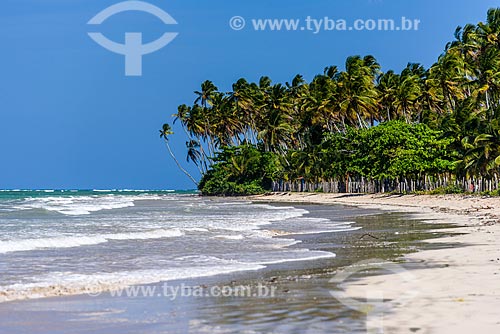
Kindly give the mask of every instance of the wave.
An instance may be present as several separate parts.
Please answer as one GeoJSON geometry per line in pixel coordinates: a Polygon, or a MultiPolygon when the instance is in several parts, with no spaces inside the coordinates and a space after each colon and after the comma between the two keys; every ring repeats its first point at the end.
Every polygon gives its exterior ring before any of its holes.
{"type": "Polygon", "coordinates": [[[195,227],[191,228],[183,228],[184,231],[193,232],[209,232],[209,230],[205,228],[202,228],[195,227]]]}
{"type": "Polygon", "coordinates": [[[184,236],[184,233],[178,229],[164,230],[155,230],[143,232],[109,234],[90,236],[65,236],[48,238],[19,240],[13,241],[0,241],[0,254],[15,252],[47,249],[68,248],[95,245],[105,243],[114,240],[137,240],[158,239],[184,236]]]}
{"type": "Polygon", "coordinates": [[[172,196],[152,195],[145,193],[136,195],[118,195],[110,194],[106,195],[76,196],[57,196],[34,198],[26,198],[12,206],[15,210],[22,210],[43,209],[49,211],[56,212],[65,215],[75,216],[82,215],[88,215],[94,212],[117,209],[135,206],[134,202],[138,200],[173,200],[172,196]]]}
{"type": "Polygon", "coordinates": [[[256,271],[266,268],[266,264],[274,264],[336,257],[333,253],[304,250],[296,253],[303,253],[303,257],[255,262],[255,263],[223,259],[212,256],[191,256],[177,257],[176,261],[189,262],[189,266],[166,269],[155,269],[117,272],[111,273],[77,274],[66,272],[56,272],[37,278],[35,283],[17,284],[5,286],[0,286],[0,303],[17,300],[42,298],[69,295],[87,294],[91,296],[97,296],[104,292],[120,290],[135,285],[142,285],[184,279],[206,277],[244,271],[256,271]]]}
{"type": "MultiPolygon", "coordinates": [[[[167,281],[201,277],[205,277],[241,271],[253,271],[265,268],[263,265],[243,263],[232,260],[225,260],[213,257],[199,257],[199,266],[167,269],[156,269],[118,272],[111,273],[77,274],[64,272],[52,273],[39,278],[37,283],[17,284],[5,286],[0,286],[0,302],[28,299],[33,299],[68,295],[87,294],[94,296],[106,291],[112,291],[125,288],[129,286],[144,284],[150,284],[167,281]]],[[[197,260],[195,256],[193,259],[197,260]]]]}
{"type": "Polygon", "coordinates": [[[81,196],[57,197],[27,198],[17,205],[13,206],[16,210],[44,209],[44,210],[57,212],[66,215],[88,215],[94,212],[105,210],[109,210],[134,206],[134,198],[129,197],[108,195],[109,196],[81,196]]]}
{"type": "Polygon", "coordinates": [[[271,260],[259,262],[259,264],[265,265],[274,264],[278,264],[291,262],[306,261],[307,261],[330,258],[335,258],[336,254],[335,253],[320,251],[310,251],[306,249],[304,249],[299,251],[295,251],[295,256],[296,256],[300,253],[304,253],[305,256],[285,259],[281,259],[271,260]]]}
{"type": "Polygon", "coordinates": [[[94,212],[130,207],[134,206],[134,201],[141,200],[171,200],[177,197],[174,191],[125,190],[30,190],[29,191],[19,190],[22,195],[15,195],[9,196],[10,191],[13,193],[17,191],[9,190],[3,191],[3,206],[7,206],[15,211],[21,211],[37,209],[42,209],[51,212],[56,212],[60,214],[76,216],[81,215],[88,215],[94,212]]]}
{"type": "Polygon", "coordinates": [[[237,240],[241,240],[245,238],[244,237],[243,235],[217,235],[213,237],[217,239],[237,240]]]}
{"type": "MultiPolygon", "coordinates": [[[[69,196],[48,195],[14,201],[23,210],[47,210],[41,218],[32,211],[26,212],[37,219],[36,224],[19,226],[25,221],[16,214],[13,227],[4,226],[4,241],[0,241],[0,254],[15,252],[32,251],[91,246],[116,241],[93,249],[97,256],[89,266],[82,266],[80,260],[72,257],[58,262],[51,261],[52,252],[28,253],[19,255],[33,255],[37,265],[47,265],[47,274],[42,275],[36,270],[31,270],[26,263],[18,264],[22,268],[19,277],[15,273],[16,263],[9,264],[13,269],[0,288],[0,302],[23,299],[89,293],[118,289],[133,285],[224,274],[233,272],[262,269],[271,264],[336,257],[333,253],[294,248],[287,248],[302,242],[286,235],[332,231],[339,232],[352,228],[351,223],[333,222],[329,219],[304,217],[309,211],[291,206],[275,206],[245,202],[217,201],[166,194],[96,194],[82,193],[69,196]],[[109,258],[99,258],[98,254],[125,244],[127,240],[145,240],[177,237],[169,242],[158,242],[158,248],[150,254],[137,253],[133,251],[113,257],[113,266],[109,265],[109,258]],[[87,215],[97,211],[125,207],[137,205],[137,210],[119,210],[105,214],[79,218],[55,216],[49,212],[56,212],[63,215],[87,215]],[[96,226],[107,230],[106,234],[97,235],[96,226]],[[148,200],[165,200],[157,205],[148,200]],[[187,214],[183,211],[186,206],[193,210],[187,214]],[[126,259],[125,265],[120,265],[120,259],[126,259]],[[68,234],[72,231],[83,234],[68,234]],[[165,226],[176,227],[169,230],[165,226]]],[[[6,261],[11,261],[10,256],[5,256],[6,261]]],[[[70,253],[78,254],[79,248],[70,253]]],[[[128,246],[139,243],[131,241],[128,246]]]]}
{"type": "Polygon", "coordinates": [[[305,231],[290,232],[287,234],[292,235],[309,235],[314,234],[333,233],[345,232],[356,231],[362,229],[362,227],[352,227],[348,228],[330,229],[319,230],[305,231]]]}

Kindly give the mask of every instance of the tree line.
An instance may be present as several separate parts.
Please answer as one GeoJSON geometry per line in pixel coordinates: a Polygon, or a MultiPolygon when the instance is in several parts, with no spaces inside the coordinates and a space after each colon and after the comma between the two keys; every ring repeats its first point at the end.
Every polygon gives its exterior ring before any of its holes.
{"type": "MultiPolygon", "coordinates": [[[[453,40],[430,68],[411,62],[399,73],[391,70],[384,72],[374,56],[350,56],[342,70],[335,66],[328,66],[308,83],[300,74],[287,83],[274,83],[266,75],[257,82],[249,82],[243,78],[234,83],[230,92],[221,92],[211,80],[203,82],[192,104],[179,106],[173,122],[179,122],[187,135],[187,160],[195,164],[203,176],[198,188],[207,194],[233,194],[254,193],[281,188],[280,184],[337,184],[336,191],[354,191],[348,187],[350,182],[362,180],[371,184],[396,184],[403,180],[410,183],[412,191],[429,190],[431,184],[476,189],[479,181],[490,186],[480,190],[497,188],[500,160],[500,8],[488,10],[486,21],[457,28],[453,40]],[[434,182],[444,179],[449,182],[434,182]]],[[[167,144],[172,131],[168,123],[160,131],[167,144]]],[[[385,187],[374,186],[372,191],[385,191],[385,187]]],[[[316,191],[327,191],[319,186],[313,186],[316,191]]],[[[401,186],[387,188],[401,191],[401,186]]]]}

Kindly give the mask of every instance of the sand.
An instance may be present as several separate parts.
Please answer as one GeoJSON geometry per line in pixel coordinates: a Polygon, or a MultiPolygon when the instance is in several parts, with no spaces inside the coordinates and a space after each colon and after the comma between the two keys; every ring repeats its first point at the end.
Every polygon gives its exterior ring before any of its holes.
{"type": "MultiPolygon", "coordinates": [[[[493,198],[453,195],[432,196],[418,195],[394,196],[381,195],[298,194],[281,193],[269,195],[249,197],[252,201],[353,205],[368,208],[379,208],[385,210],[415,213],[422,219],[458,224],[462,227],[453,231],[464,233],[447,238],[435,239],[429,242],[454,243],[458,247],[422,251],[405,256],[404,260],[408,263],[419,263],[418,269],[410,271],[411,279],[404,280],[400,274],[394,274],[366,277],[344,286],[347,296],[366,299],[367,293],[376,295],[381,293],[389,308],[383,315],[383,323],[376,324],[374,333],[454,333],[500,333],[500,223],[500,198],[493,198]],[[401,297],[410,293],[414,295],[402,304],[401,297]]],[[[382,318],[368,312],[376,321],[382,318]]]]}
{"type": "Polygon", "coordinates": [[[332,298],[332,291],[346,291],[342,298],[351,297],[366,299],[367,291],[372,296],[383,294],[386,309],[380,316],[370,308],[374,301],[363,302],[374,329],[371,333],[469,333],[476,329],[477,334],[500,333],[500,254],[499,235],[500,199],[456,196],[405,196],[306,194],[277,194],[248,198],[254,201],[295,203],[300,208],[300,203],[339,204],[377,209],[368,211],[342,207],[338,210],[316,205],[306,206],[312,217],[330,218],[343,216],[348,221],[355,221],[358,214],[363,229],[351,232],[300,236],[301,244],[296,246],[335,252],[339,257],[312,261],[285,263],[254,272],[238,272],[219,277],[210,277],[177,282],[193,286],[255,285],[259,283],[278,288],[277,298],[179,298],[173,301],[160,297],[116,298],[107,293],[94,297],[88,295],[59,297],[4,303],[0,303],[0,333],[7,333],[99,333],[188,333],[292,333],[364,333],[364,317],[359,312],[350,312],[332,298]],[[401,248],[422,246],[426,250],[404,256],[404,274],[410,275],[410,281],[399,275],[372,275],[362,272],[357,280],[344,282],[341,286],[344,290],[333,288],[330,279],[357,267],[351,264],[376,254],[386,259],[405,253],[385,245],[399,238],[393,233],[405,233],[403,225],[426,221],[435,226],[436,235],[427,232],[427,224],[420,229],[414,226],[408,228],[409,237],[425,236],[431,238],[432,248],[418,241],[401,244],[401,248]],[[362,234],[372,233],[382,240],[363,239],[362,234]],[[415,295],[403,305],[400,299],[409,292],[415,295]],[[451,222],[462,227],[446,230],[451,222]],[[388,210],[388,214],[379,215],[379,209],[388,210]],[[384,233],[393,237],[385,240],[384,233]],[[454,235],[446,238],[438,238],[443,235],[454,235]],[[408,216],[415,219],[400,219],[408,216]],[[392,214],[396,210],[403,214],[392,214]]]}

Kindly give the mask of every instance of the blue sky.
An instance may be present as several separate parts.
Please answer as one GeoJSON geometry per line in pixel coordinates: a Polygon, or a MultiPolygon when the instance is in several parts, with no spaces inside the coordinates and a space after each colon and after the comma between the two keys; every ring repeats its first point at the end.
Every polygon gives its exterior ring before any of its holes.
{"type": "MultiPolygon", "coordinates": [[[[428,66],[436,60],[457,26],[484,20],[488,8],[499,6],[496,1],[482,0],[333,0],[299,1],[293,0],[253,1],[149,0],[175,18],[179,25],[164,26],[155,16],[139,12],[125,12],[110,18],[98,28],[89,26],[87,22],[100,11],[121,0],[2,0],[0,15],[0,37],[2,48],[0,54],[0,189],[100,188],[159,189],[181,189],[194,188],[189,180],[178,171],[158,136],[158,130],[165,121],[171,122],[178,105],[194,101],[193,93],[206,78],[214,81],[221,90],[228,90],[240,76],[254,81],[266,74],[276,82],[288,81],[299,72],[308,80],[330,65],[342,65],[348,55],[374,55],[385,70],[392,69],[399,71],[409,62],[418,62],[428,66]],[[396,32],[323,31],[317,34],[306,31],[257,32],[251,29],[251,18],[281,18],[304,19],[309,15],[315,18],[353,19],[412,18],[421,20],[420,31],[396,32]],[[143,58],[143,77],[125,77],[124,72],[124,57],[105,50],[90,39],[87,32],[101,32],[110,39],[122,43],[126,32],[142,32],[146,41],[153,41],[166,32],[179,32],[178,37],[163,49],[143,58]],[[237,15],[247,19],[247,28],[234,32],[228,25],[230,18],[237,15]]],[[[184,138],[180,129],[176,128],[177,134],[171,140],[179,159],[185,163],[184,138]]]]}

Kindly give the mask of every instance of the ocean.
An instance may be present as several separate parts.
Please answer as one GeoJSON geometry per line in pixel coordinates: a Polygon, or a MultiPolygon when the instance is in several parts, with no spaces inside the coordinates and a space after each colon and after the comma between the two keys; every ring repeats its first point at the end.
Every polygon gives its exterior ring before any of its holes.
{"type": "Polygon", "coordinates": [[[167,191],[118,191],[104,190],[80,191],[58,190],[24,191],[0,191],[0,302],[56,296],[92,293],[134,285],[218,275],[243,271],[258,271],[271,264],[336,257],[333,252],[313,250],[301,246],[300,241],[294,236],[329,232],[344,232],[359,229],[353,222],[345,221],[341,215],[321,218],[309,217],[307,209],[284,205],[268,205],[239,200],[201,197],[194,193],[167,191]]]}

